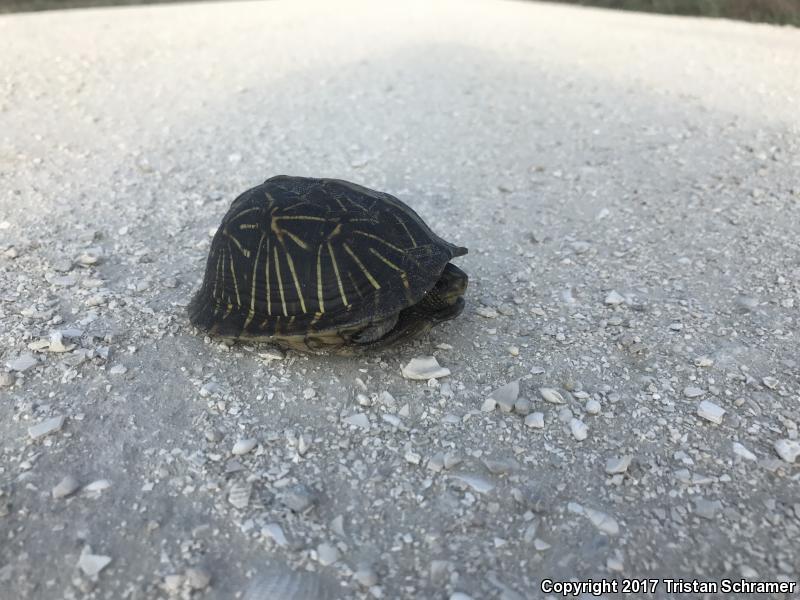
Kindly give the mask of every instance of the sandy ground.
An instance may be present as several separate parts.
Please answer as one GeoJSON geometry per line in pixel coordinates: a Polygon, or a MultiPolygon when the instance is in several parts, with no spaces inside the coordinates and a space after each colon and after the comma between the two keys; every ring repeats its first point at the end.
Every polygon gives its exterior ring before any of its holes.
{"type": "MultiPolygon", "coordinates": [[[[799,360],[800,256],[800,35],[794,29],[720,21],[625,14],[535,3],[303,4],[247,2],[86,10],[0,17],[0,594],[3,599],[286,598],[518,599],[547,597],[542,580],[650,578],[796,582],[800,568],[799,360]],[[471,250],[458,263],[472,278],[464,315],[401,348],[356,359],[276,353],[265,346],[226,345],[205,338],[188,325],[184,308],[199,283],[213,229],[237,193],[277,173],[344,178],[395,194],[415,208],[440,235],[471,250]],[[405,379],[400,371],[413,357],[434,355],[451,375],[425,382],[405,379]]],[[[626,597],[715,597],[698,593],[673,594],[662,579],[655,590],[626,597]]]]}

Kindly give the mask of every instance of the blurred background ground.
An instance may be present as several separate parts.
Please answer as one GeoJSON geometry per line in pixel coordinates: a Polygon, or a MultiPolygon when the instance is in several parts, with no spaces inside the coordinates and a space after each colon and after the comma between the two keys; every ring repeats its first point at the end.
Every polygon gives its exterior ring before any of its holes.
{"type": "MultiPolygon", "coordinates": [[[[724,18],[748,21],[796,25],[800,24],[800,0],[553,0],[558,2],[617,9],[670,14],[724,18]]],[[[132,5],[180,2],[182,0],[0,0],[0,13],[105,6],[132,5]]]]}

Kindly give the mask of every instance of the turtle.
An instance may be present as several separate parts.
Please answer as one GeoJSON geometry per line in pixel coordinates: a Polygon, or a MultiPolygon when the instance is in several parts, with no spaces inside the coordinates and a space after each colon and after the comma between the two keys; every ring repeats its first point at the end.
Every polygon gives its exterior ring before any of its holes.
{"type": "Polygon", "coordinates": [[[347,352],[388,347],[425,332],[437,324],[457,317],[464,309],[468,275],[449,261],[468,253],[467,248],[447,242],[433,232],[413,209],[392,195],[343,180],[278,175],[242,193],[232,203],[211,243],[202,284],[188,305],[189,322],[209,335],[227,339],[269,342],[280,347],[317,353],[327,351],[347,352]]]}

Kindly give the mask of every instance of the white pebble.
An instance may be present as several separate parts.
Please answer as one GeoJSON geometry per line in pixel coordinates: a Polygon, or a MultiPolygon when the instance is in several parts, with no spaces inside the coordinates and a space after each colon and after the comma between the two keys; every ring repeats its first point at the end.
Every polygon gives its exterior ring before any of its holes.
{"type": "Polygon", "coordinates": [[[585,440],[588,435],[588,428],[580,419],[574,418],[570,422],[570,429],[572,433],[576,440],[581,441],[585,440]]]}
{"type": "Polygon", "coordinates": [[[87,545],[84,549],[80,556],[77,566],[82,570],[84,574],[90,577],[93,577],[99,574],[111,561],[111,557],[91,554],[91,550],[87,545]]]}
{"type": "Polygon", "coordinates": [[[544,414],[541,412],[533,412],[526,417],[524,423],[528,427],[540,429],[544,428],[544,414]]]}
{"type": "Polygon", "coordinates": [[[249,484],[237,483],[231,487],[228,497],[229,502],[236,508],[242,509],[248,506],[252,488],[249,484]]]}
{"type": "Polygon", "coordinates": [[[611,516],[601,511],[589,508],[584,508],[584,513],[597,529],[609,535],[614,536],[618,535],[619,531],[619,526],[617,521],[611,516]]]}
{"type": "Polygon", "coordinates": [[[609,458],[606,462],[605,471],[609,474],[617,474],[626,472],[631,462],[631,455],[625,455],[620,457],[615,457],[609,458]]]}
{"type": "Polygon", "coordinates": [[[491,491],[496,486],[492,481],[480,475],[477,475],[466,473],[460,474],[453,474],[451,478],[458,480],[467,485],[475,491],[482,494],[491,491]]]}
{"type": "Polygon", "coordinates": [[[753,461],[757,461],[757,456],[739,442],[733,442],[733,453],[747,460],[753,461]]]}
{"type": "Polygon", "coordinates": [[[357,413],[344,419],[345,422],[349,424],[366,430],[370,428],[370,424],[369,419],[367,415],[363,413],[357,413]]]}
{"type": "Polygon", "coordinates": [[[207,588],[209,586],[211,579],[210,575],[204,570],[197,568],[188,568],[186,571],[186,580],[191,589],[199,590],[207,588]]]}
{"type": "Polygon", "coordinates": [[[340,556],[339,550],[334,546],[326,543],[322,543],[317,548],[317,553],[318,561],[324,566],[328,566],[338,561],[340,556]]]}
{"type": "Polygon", "coordinates": [[[602,409],[600,404],[596,399],[591,399],[586,402],[585,407],[586,412],[591,415],[596,415],[600,413],[602,409]]]}
{"type": "Polygon", "coordinates": [[[419,465],[421,460],[421,455],[416,452],[410,450],[405,453],[404,457],[406,461],[410,463],[415,465],[419,465]]]}
{"type": "Polygon", "coordinates": [[[261,530],[262,535],[271,539],[277,544],[282,547],[288,546],[288,542],[282,528],[278,523],[272,522],[263,526],[261,530]]]}
{"type": "Polygon", "coordinates": [[[723,417],[726,411],[722,408],[713,402],[704,400],[698,405],[697,412],[698,416],[716,424],[721,424],[723,420],[723,417]]]}
{"type": "Polygon", "coordinates": [[[111,487],[112,483],[106,479],[100,479],[92,482],[85,486],[84,489],[87,492],[95,493],[99,493],[111,487]]]}
{"type": "Polygon", "coordinates": [[[489,397],[484,400],[481,407],[481,411],[486,412],[491,412],[495,410],[497,403],[493,398],[489,397]]]}
{"type": "Polygon", "coordinates": [[[511,412],[514,408],[514,404],[519,396],[519,380],[512,381],[498,388],[490,394],[488,399],[494,400],[503,412],[511,412]]]}
{"type": "Polygon", "coordinates": [[[552,388],[543,387],[539,388],[539,392],[544,400],[550,403],[557,404],[564,404],[565,402],[563,396],[556,390],[552,388]]]}
{"type": "Polygon", "coordinates": [[[618,305],[624,303],[625,301],[624,297],[614,290],[612,290],[605,296],[604,303],[607,305],[618,305]]]}
{"type": "Polygon", "coordinates": [[[495,309],[481,306],[476,309],[476,313],[481,316],[485,318],[492,319],[497,317],[499,315],[495,309]]]}
{"type": "Polygon", "coordinates": [[[65,418],[64,416],[57,416],[45,420],[33,426],[29,427],[28,432],[30,437],[35,440],[60,430],[64,424],[65,418]]]}
{"type": "Polygon", "coordinates": [[[705,393],[703,389],[693,386],[688,386],[684,388],[683,393],[687,398],[693,398],[701,396],[705,393]]]}
{"type": "Polygon", "coordinates": [[[256,447],[257,443],[255,438],[247,438],[249,439],[238,440],[234,445],[231,452],[235,455],[243,455],[248,453],[256,447]]]}
{"type": "Polygon", "coordinates": [[[793,463],[800,454],[800,440],[781,439],[774,442],[774,448],[780,458],[789,463],[793,463]]]}
{"type": "Polygon", "coordinates": [[[377,584],[378,580],[376,573],[371,567],[362,567],[355,572],[353,576],[356,581],[361,585],[368,588],[377,584]]]}
{"type": "Polygon", "coordinates": [[[59,499],[72,495],[79,487],[79,483],[73,476],[67,475],[55,486],[53,487],[51,492],[54,499],[59,499]]]}
{"type": "Polygon", "coordinates": [[[6,363],[8,368],[13,371],[23,372],[39,364],[37,359],[30,353],[19,356],[18,358],[6,363]]]}
{"type": "Polygon", "coordinates": [[[432,378],[438,378],[445,377],[450,375],[450,370],[445,367],[440,366],[436,358],[432,356],[413,358],[406,366],[402,367],[401,372],[404,378],[427,381],[432,378]]]}

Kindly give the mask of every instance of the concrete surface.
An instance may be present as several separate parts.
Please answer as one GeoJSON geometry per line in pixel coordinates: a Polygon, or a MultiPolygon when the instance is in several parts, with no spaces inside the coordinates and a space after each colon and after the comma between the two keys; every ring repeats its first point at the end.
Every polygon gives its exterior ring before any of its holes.
{"type": "MultiPolygon", "coordinates": [[[[0,17],[0,540],[0,594],[3,599],[98,598],[541,598],[543,579],[660,578],[796,581],[800,570],[800,469],[798,465],[800,232],[800,34],[789,28],[602,11],[534,3],[306,4],[247,2],[88,10],[0,17]],[[358,359],[275,354],[266,347],[228,346],[202,338],[187,323],[184,307],[200,280],[210,234],[237,193],[278,173],[345,178],[395,194],[413,206],[440,235],[471,250],[458,264],[472,276],[466,313],[409,346],[358,359]],[[401,370],[412,358],[433,354],[452,374],[426,383],[403,378],[401,370]]],[[[671,594],[662,580],[655,591],[627,597],[705,597],[700,593],[671,594]]]]}

